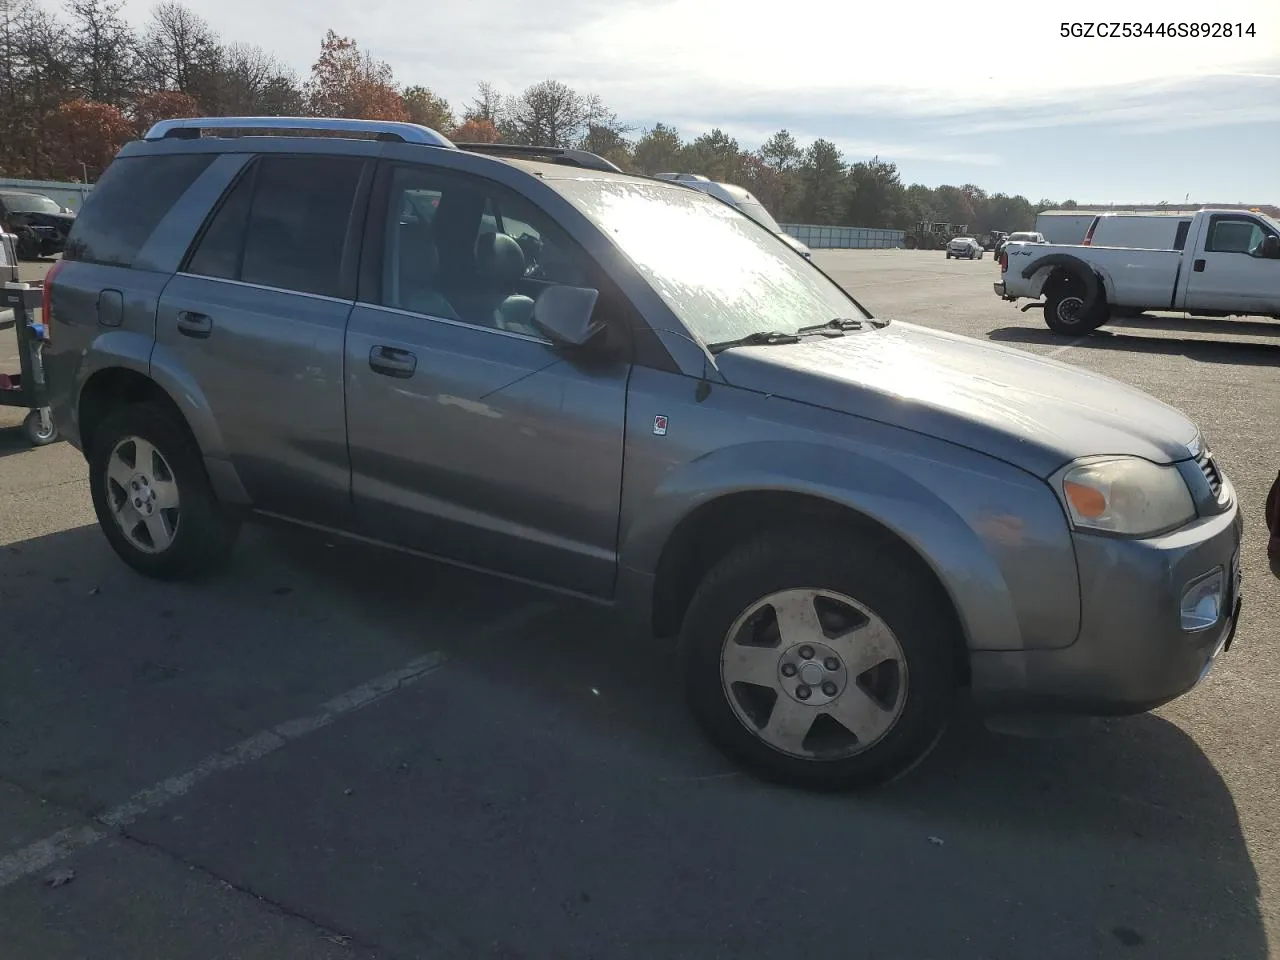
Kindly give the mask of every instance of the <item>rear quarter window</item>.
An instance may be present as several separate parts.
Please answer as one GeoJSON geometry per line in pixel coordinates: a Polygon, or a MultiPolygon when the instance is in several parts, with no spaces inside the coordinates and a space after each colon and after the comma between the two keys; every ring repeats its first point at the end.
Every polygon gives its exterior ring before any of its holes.
{"type": "Polygon", "coordinates": [[[168,154],[120,158],[112,163],[89,195],[72,229],[63,259],[106,265],[129,267],[151,234],[170,209],[214,159],[213,154],[168,154]]]}

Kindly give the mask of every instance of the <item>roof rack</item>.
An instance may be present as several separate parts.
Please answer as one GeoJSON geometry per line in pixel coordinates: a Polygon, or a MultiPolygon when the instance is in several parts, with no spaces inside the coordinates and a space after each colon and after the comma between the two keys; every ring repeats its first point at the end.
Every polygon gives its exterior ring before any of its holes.
{"type": "Polygon", "coordinates": [[[532,146],[498,143],[459,142],[452,144],[460,149],[472,152],[527,159],[543,159],[563,164],[601,171],[623,173],[622,169],[601,156],[582,150],[543,146],[532,146]]]}
{"type": "Polygon", "coordinates": [[[431,128],[416,124],[402,122],[333,118],[271,117],[211,117],[163,120],[154,124],[145,136],[145,140],[176,139],[199,139],[204,130],[314,131],[373,134],[380,140],[444,147],[454,146],[449,140],[431,128]]]}

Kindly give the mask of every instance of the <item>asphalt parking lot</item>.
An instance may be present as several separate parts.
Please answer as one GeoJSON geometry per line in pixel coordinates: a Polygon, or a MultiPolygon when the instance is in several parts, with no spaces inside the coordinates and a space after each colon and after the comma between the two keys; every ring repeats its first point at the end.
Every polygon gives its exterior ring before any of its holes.
{"type": "MultiPolygon", "coordinates": [[[[8,960],[78,958],[752,958],[810,954],[894,960],[1124,957],[1253,960],[1280,946],[1280,587],[1266,569],[1261,501],[1280,464],[1280,323],[1155,318],[1113,325],[1076,344],[1052,336],[1040,318],[995,298],[993,261],[946,261],[940,252],[818,252],[818,261],[877,314],[1008,344],[1126,380],[1183,409],[1201,424],[1246,507],[1245,610],[1235,644],[1196,691],[1150,715],[1058,727],[987,727],[965,715],[912,777],[864,797],[814,796],[762,785],[739,774],[704,743],[679,699],[671,649],[629,634],[600,611],[440,566],[296,534],[246,529],[230,571],[205,585],[162,585],[140,579],[115,558],[95,525],[81,458],[65,443],[31,451],[15,428],[20,414],[0,408],[0,956],[8,960]]],[[[0,371],[16,366],[11,332],[0,330],[0,371]]]]}

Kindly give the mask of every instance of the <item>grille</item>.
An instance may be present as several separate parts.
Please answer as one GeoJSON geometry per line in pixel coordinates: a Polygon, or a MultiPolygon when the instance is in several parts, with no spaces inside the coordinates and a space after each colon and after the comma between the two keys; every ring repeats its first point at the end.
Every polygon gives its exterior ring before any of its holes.
{"type": "Polygon", "coordinates": [[[1222,478],[1210,451],[1205,449],[1197,456],[1196,461],[1207,481],[1215,498],[1220,495],[1222,488],[1222,478]]]}

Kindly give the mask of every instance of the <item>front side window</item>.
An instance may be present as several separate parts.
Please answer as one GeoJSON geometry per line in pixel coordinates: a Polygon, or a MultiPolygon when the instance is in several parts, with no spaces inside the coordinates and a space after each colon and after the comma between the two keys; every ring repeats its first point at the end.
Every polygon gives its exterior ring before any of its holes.
{"type": "Polygon", "coordinates": [[[690,330],[707,344],[730,341],[758,332],[794,333],[802,327],[826,323],[837,318],[864,318],[868,316],[842,289],[773,236],[730,207],[700,193],[682,187],[635,181],[582,179],[558,181],[555,187],[597,225],[614,243],[690,330]]]}
{"type": "Polygon", "coordinates": [[[1257,256],[1267,232],[1258,222],[1250,218],[1215,218],[1211,223],[1209,237],[1205,247],[1208,252],[1239,253],[1257,256]]]}
{"type": "Polygon", "coordinates": [[[379,301],[382,305],[487,328],[539,336],[532,322],[533,304],[542,290],[555,285],[591,286],[594,273],[590,259],[551,218],[522,197],[488,181],[424,167],[400,167],[390,174],[388,210],[403,210],[409,197],[431,196],[435,212],[431,218],[386,217],[379,301]]]}

